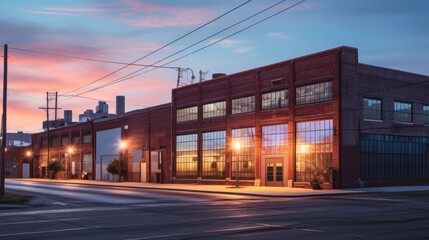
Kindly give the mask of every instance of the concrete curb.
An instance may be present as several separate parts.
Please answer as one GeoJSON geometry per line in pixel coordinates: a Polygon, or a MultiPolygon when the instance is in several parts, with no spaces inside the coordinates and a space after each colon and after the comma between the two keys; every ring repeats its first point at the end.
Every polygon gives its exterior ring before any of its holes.
{"type": "MultiPolygon", "coordinates": [[[[292,194],[284,193],[279,194],[261,193],[237,192],[226,191],[218,190],[206,190],[198,189],[176,188],[163,187],[155,186],[157,187],[145,186],[133,186],[125,184],[122,185],[120,184],[105,182],[102,184],[96,182],[92,183],[82,182],[76,182],[64,180],[49,180],[19,179],[14,179],[14,181],[26,181],[39,182],[51,184],[70,184],[77,185],[96,186],[114,188],[119,187],[123,188],[136,189],[146,189],[164,191],[190,192],[195,193],[222,194],[247,196],[260,197],[283,198],[297,198],[310,197],[333,196],[351,195],[360,194],[364,194],[368,192],[363,191],[359,191],[353,190],[354,191],[337,192],[328,192],[332,190],[312,190],[316,192],[302,193],[296,193],[292,194]]],[[[227,188],[230,186],[226,186],[227,188]]]]}

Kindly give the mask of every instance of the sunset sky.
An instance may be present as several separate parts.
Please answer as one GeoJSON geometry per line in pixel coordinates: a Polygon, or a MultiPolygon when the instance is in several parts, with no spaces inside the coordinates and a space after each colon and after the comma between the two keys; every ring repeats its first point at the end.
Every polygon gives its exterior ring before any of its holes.
{"type": "MultiPolygon", "coordinates": [[[[8,132],[22,131],[32,133],[42,131],[42,121],[46,119],[46,112],[37,108],[46,106],[46,92],[57,92],[60,96],[58,104],[60,118],[65,109],[73,110],[73,120],[78,122],[78,116],[86,109],[95,109],[98,99],[108,101],[110,113],[115,113],[115,95],[124,95],[126,99],[126,111],[171,102],[171,89],[176,87],[177,70],[169,68],[158,68],[146,73],[150,68],[139,71],[140,75],[100,89],[93,89],[118,79],[144,67],[130,66],[101,80],[101,78],[124,66],[117,63],[130,63],[173,41],[204,24],[242,4],[239,8],[219,19],[139,61],[143,65],[162,65],[188,54],[209,44],[214,43],[298,2],[288,0],[221,33],[216,33],[280,1],[276,0],[234,0],[162,0],[158,1],[134,0],[0,0],[0,49],[2,57],[4,43],[9,45],[8,106],[8,132]],[[159,61],[195,43],[197,44],[163,61],[159,61]],[[62,95],[83,94],[78,97],[70,98],[62,95]],[[102,60],[116,63],[97,62],[93,60],[102,60]]],[[[207,80],[214,73],[233,73],[344,45],[359,48],[359,62],[429,75],[429,1],[381,0],[307,0],[299,5],[200,51],[166,65],[172,67],[191,68],[197,78],[199,70],[208,71],[207,80]]],[[[3,77],[3,62],[0,68],[3,77]]]]}

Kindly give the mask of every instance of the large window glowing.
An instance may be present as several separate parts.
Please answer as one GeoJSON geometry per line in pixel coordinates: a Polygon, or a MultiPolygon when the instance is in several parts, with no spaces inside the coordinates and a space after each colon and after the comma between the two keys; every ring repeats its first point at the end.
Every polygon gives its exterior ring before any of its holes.
{"type": "Polygon", "coordinates": [[[333,151],[333,121],[329,119],[329,120],[302,122],[297,123],[296,131],[296,182],[309,182],[315,177],[327,181],[328,168],[332,167],[333,151]]]}

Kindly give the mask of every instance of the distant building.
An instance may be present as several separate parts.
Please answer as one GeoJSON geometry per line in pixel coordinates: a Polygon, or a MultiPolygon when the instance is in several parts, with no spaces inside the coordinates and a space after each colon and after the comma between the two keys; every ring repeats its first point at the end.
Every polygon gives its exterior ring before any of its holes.
{"type": "Polygon", "coordinates": [[[24,133],[21,131],[16,132],[18,133],[7,133],[6,141],[7,141],[6,145],[7,147],[14,146],[21,147],[26,146],[30,146],[32,142],[31,135],[31,134],[24,133]]]}
{"type": "Polygon", "coordinates": [[[44,130],[45,131],[46,131],[48,126],[48,121],[49,123],[49,129],[50,129],[67,126],[73,124],[72,117],[72,110],[64,110],[64,118],[59,118],[55,121],[56,120],[43,121],[42,125],[44,130]]]}
{"type": "Polygon", "coordinates": [[[95,114],[93,110],[89,109],[85,110],[85,112],[84,113],[79,115],[79,122],[93,121],[94,120],[109,118],[114,117],[118,115],[123,115],[124,113],[125,105],[124,107],[125,101],[123,96],[117,96],[116,101],[117,99],[117,114],[109,114],[108,109],[108,105],[107,103],[103,101],[99,101],[95,112],[95,114]],[[118,112],[118,105],[120,109],[119,114],[118,112]]]}
{"type": "Polygon", "coordinates": [[[98,106],[96,106],[96,113],[102,113],[107,114],[108,112],[108,105],[107,103],[103,101],[99,101],[98,104],[98,106]]]}
{"type": "Polygon", "coordinates": [[[6,143],[5,168],[5,177],[18,177],[22,176],[18,171],[19,169],[17,167],[19,163],[25,156],[26,151],[30,151],[32,143],[32,134],[23,133],[21,130],[16,133],[7,133],[6,138],[6,143]]]}
{"type": "Polygon", "coordinates": [[[116,114],[119,115],[123,115],[125,112],[125,96],[116,96],[116,114]]]}

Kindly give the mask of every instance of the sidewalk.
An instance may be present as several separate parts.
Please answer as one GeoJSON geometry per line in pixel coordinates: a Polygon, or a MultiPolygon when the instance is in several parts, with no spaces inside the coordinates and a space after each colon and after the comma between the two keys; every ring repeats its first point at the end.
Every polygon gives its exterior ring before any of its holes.
{"type": "Polygon", "coordinates": [[[266,197],[305,197],[318,196],[341,195],[368,193],[398,192],[419,191],[429,191],[429,186],[412,186],[390,187],[368,188],[343,189],[325,190],[317,190],[298,188],[276,187],[264,187],[246,186],[237,188],[231,185],[213,185],[191,184],[169,184],[151,183],[129,182],[114,182],[87,180],[74,180],[40,179],[32,178],[30,179],[7,179],[7,181],[29,181],[49,183],[56,183],[79,184],[98,186],[121,187],[145,189],[149,189],[173,191],[200,192],[209,193],[255,196],[266,197]]]}

